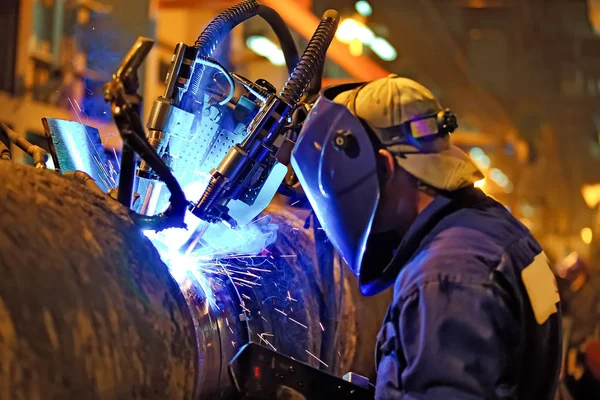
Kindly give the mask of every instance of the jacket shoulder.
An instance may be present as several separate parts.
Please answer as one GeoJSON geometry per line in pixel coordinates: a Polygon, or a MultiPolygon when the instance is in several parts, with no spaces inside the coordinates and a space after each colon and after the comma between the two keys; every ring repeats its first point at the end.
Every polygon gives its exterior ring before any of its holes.
{"type": "Polygon", "coordinates": [[[462,209],[442,219],[430,233],[424,238],[415,254],[403,269],[396,280],[395,291],[397,295],[408,296],[421,285],[434,281],[482,285],[488,284],[493,278],[493,271],[499,267],[506,268],[506,264],[510,264],[517,268],[527,266],[541,252],[541,248],[528,229],[515,218],[501,204],[482,209],[462,209]]]}

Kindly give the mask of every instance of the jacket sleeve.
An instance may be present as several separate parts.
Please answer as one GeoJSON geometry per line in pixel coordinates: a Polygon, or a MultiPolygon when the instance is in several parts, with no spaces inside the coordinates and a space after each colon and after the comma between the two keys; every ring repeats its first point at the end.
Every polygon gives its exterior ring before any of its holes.
{"type": "Polygon", "coordinates": [[[517,380],[520,372],[518,367],[520,332],[519,319],[511,311],[502,295],[493,286],[485,284],[467,284],[446,280],[425,283],[405,298],[395,300],[378,338],[380,356],[376,388],[376,399],[430,400],[436,399],[517,399],[517,380]]]}

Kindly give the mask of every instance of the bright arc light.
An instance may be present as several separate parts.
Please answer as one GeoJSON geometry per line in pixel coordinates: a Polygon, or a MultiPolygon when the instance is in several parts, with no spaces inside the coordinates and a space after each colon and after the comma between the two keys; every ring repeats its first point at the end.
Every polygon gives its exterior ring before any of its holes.
{"type": "Polygon", "coordinates": [[[285,65],[285,58],[283,52],[279,46],[267,38],[263,36],[249,36],[246,42],[247,46],[255,53],[268,59],[272,63],[277,66],[281,66],[285,65]]]}
{"type": "Polygon", "coordinates": [[[394,61],[397,57],[397,51],[387,40],[383,38],[377,37],[372,42],[370,45],[371,48],[375,54],[385,61],[394,61]]]}
{"type": "Polygon", "coordinates": [[[484,187],[486,180],[486,178],[484,178],[480,180],[475,182],[474,185],[476,188],[480,188],[484,187]]]}
{"type": "Polygon", "coordinates": [[[371,16],[373,11],[372,7],[368,1],[361,0],[361,1],[356,2],[355,7],[356,11],[361,15],[367,17],[371,16]]]}
{"type": "Polygon", "coordinates": [[[591,244],[593,237],[593,233],[591,228],[587,227],[581,230],[581,237],[584,243],[587,244],[591,244]]]}

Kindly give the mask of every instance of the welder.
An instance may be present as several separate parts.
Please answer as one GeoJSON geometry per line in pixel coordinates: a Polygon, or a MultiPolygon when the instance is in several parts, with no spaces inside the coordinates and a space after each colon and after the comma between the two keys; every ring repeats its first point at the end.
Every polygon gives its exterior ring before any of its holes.
{"type": "Polygon", "coordinates": [[[325,89],[308,117],[293,154],[293,165],[303,189],[329,238],[357,278],[363,295],[374,295],[393,285],[394,296],[378,336],[376,399],[554,399],[561,360],[560,303],[555,279],[543,250],[533,236],[504,206],[473,186],[484,176],[470,158],[452,143],[451,135],[458,125],[456,117],[449,109],[443,109],[432,93],[420,84],[409,79],[393,75],[368,83],[347,84],[325,89]]]}

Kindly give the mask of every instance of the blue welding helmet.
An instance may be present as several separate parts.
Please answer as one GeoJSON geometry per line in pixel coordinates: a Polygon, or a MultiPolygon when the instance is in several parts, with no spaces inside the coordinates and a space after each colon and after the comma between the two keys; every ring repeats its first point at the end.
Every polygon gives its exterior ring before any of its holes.
{"type": "Polygon", "coordinates": [[[292,155],[292,164],[300,182],[325,232],[360,283],[363,290],[361,276],[364,254],[380,196],[375,150],[367,132],[359,120],[343,105],[333,101],[337,94],[357,87],[361,84],[348,84],[325,89],[306,120],[292,155]]]}

